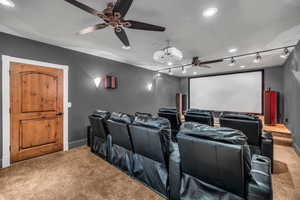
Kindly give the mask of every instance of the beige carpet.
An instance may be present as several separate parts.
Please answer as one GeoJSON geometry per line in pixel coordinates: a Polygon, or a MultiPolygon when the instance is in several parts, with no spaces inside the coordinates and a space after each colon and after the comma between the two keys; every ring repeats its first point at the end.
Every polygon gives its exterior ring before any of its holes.
{"type": "Polygon", "coordinates": [[[275,145],[274,150],[274,156],[275,162],[274,173],[272,177],[273,185],[273,196],[275,200],[300,200],[300,159],[292,147],[277,145],[275,145]]]}
{"type": "MultiPolygon", "coordinates": [[[[134,180],[91,153],[87,147],[82,147],[65,152],[60,152],[21,162],[14,164],[11,168],[0,169],[0,200],[162,200],[163,198],[150,190],[142,184],[134,180]]],[[[292,147],[275,145],[275,165],[273,177],[273,182],[274,200],[300,200],[300,159],[296,154],[292,147]]]]}
{"type": "Polygon", "coordinates": [[[14,164],[11,168],[0,169],[0,200],[122,200],[158,200],[163,198],[150,190],[142,184],[134,180],[91,153],[87,147],[80,147],[82,148],[73,149],[67,152],[60,152],[21,162],[14,164]]]}

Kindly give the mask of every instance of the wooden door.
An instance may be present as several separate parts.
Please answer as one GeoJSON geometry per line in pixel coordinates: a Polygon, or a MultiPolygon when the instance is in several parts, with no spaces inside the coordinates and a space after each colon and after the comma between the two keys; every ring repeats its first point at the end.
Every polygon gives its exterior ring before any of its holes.
{"type": "Polygon", "coordinates": [[[61,150],[63,149],[63,70],[19,63],[10,63],[11,103],[11,161],[14,162],[34,157],[61,150]]]}

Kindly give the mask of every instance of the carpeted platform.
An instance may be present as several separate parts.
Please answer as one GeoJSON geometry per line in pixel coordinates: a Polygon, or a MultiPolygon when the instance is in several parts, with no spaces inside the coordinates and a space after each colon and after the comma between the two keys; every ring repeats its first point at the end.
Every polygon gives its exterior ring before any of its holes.
{"type": "MultiPolygon", "coordinates": [[[[0,200],[163,200],[163,198],[156,194],[139,182],[131,178],[101,159],[89,152],[88,147],[80,147],[82,148],[73,149],[67,152],[60,152],[29,160],[17,163],[10,168],[0,169],[0,200]]],[[[300,199],[300,159],[296,154],[292,147],[275,145],[275,165],[273,177],[273,182],[274,200],[296,200],[300,199]]]]}
{"type": "Polygon", "coordinates": [[[0,169],[0,200],[122,200],[159,200],[163,198],[156,194],[139,182],[134,180],[96,156],[89,152],[88,147],[80,147],[82,148],[73,149],[67,152],[60,152],[21,162],[14,164],[11,168],[0,169]]]}

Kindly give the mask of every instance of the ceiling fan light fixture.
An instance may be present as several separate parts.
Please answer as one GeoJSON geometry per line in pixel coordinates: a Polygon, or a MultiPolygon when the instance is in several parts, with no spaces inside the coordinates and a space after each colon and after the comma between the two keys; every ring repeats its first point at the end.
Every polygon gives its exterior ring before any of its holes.
{"type": "Polygon", "coordinates": [[[285,48],[283,52],[280,56],[281,58],[286,59],[288,56],[290,52],[289,52],[288,48],[285,48]]]}
{"type": "Polygon", "coordinates": [[[257,64],[261,62],[262,58],[260,54],[258,53],[256,53],[256,57],[253,62],[257,64]]]}
{"type": "Polygon", "coordinates": [[[10,0],[0,0],[0,4],[5,6],[8,7],[15,7],[15,4],[10,0]]]}
{"type": "Polygon", "coordinates": [[[208,8],[204,10],[202,14],[203,14],[204,17],[208,18],[214,16],[218,11],[219,10],[215,7],[210,7],[212,8],[208,8]]]}

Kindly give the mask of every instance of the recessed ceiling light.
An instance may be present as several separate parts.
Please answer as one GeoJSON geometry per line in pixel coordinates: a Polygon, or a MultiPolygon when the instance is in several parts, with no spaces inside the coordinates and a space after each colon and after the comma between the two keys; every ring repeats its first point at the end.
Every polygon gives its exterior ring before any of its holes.
{"type": "Polygon", "coordinates": [[[245,66],[243,65],[241,66],[239,67],[241,68],[245,68],[245,66]]]}
{"type": "Polygon", "coordinates": [[[1,4],[8,7],[15,7],[15,4],[10,0],[0,0],[0,4],[1,4]]]}
{"type": "Polygon", "coordinates": [[[197,75],[197,72],[195,71],[194,70],[193,75],[197,75]]]}
{"type": "Polygon", "coordinates": [[[129,46],[123,46],[122,48],[126,50],[130,50],[132,48],[129,46]]]}
{"type": "Polygon", "coordinates": [[[170,66],[174,64],[171,62],[166,63],[170,66]]]}
{"type": "Polygon", "coordinates": [[[203,16],[206,17],[211,17],[215,15],[218,11],[218,9],[214,7],[210,8],[209,8],[203,11],[203,16]]]}
{"type": "Polygon", "coordinates": [[[237,52],[238,49],[236,48],[232,48],[228,50],[230,52],[228,53],[233,53],[237,52]]]}

